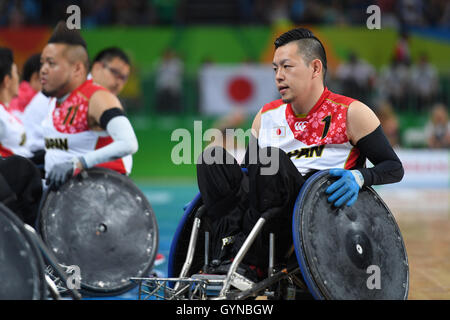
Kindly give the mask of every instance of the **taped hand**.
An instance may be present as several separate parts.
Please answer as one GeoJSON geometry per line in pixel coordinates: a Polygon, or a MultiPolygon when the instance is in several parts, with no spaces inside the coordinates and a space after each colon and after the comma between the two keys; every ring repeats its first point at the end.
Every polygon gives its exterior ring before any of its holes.
{"type": "Polygon", "coordinates": [[[333,194],[328,198],[328,202],[334,202],[335,207],[341,207],[345,202],[347,206],[350,206],[356,202],[358,195],[359,191],[363,185],[364,181],[362,174],[357,170],[335,169],[330,169],[329,172],[331,176],[337,177],[341,177],[326,189],[326,194],[333,194]]]}

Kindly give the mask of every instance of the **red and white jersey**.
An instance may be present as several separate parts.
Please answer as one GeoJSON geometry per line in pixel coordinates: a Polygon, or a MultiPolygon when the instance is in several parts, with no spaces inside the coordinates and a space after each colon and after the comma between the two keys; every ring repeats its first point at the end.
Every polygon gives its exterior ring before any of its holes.
{"type": "Polygon", "coordinates": [[[332,93],[326,87],[320,98],[311,110],[305,115],[296,115],[290,103],[286,104],[280,99],[267,104],[261,110],[261,122],[258,141],[261,148],[270,146],[279,148],[285,151],[299,171],[303,175],[313,170],[321,170],[335,168],[350,169],[363,166],[365,159],[361,158],[359,150],[349,142],[347,135],[346,124],[348,106],[355,99],[332,93]]]}
{"type": "Polygon", "coordinates": [[[22,121],[25,127],[27,135],[27,147],[33,152],[45,149],[45,146],[43,134],[42,122],[45,118],[49,112],[51,105],[51,99],[43,94],[42,92],[38,92],[32,99],[26,107],[24,112],[22,116],[22,121]]]}
{"type": "MultiPolygon", "coordinates": [[[[70,94],[61,104],[56,102],[56,99],[52,99],[52,106],[49,113],[42,123],[45,142],[46,155],[45,156],[45,171],[49,172],[55,164],[71,160],[74,157],[80,157],[92,151],[103,147],[109,144],[113,141],[106,131],[94,131],[89,128],[88,123],[88,110],[90,97],[97,91],[106,89],[92,82],[92,80],[87,80],[70,94]]],[[[131,170],[131,156],[126,157],[96,165],[98,167],[103,167],[111,169],[124,174],[129,174],[131,170]]]]}
{"type": "Polygon", "coordinates": [[[21,81],[19,88],[18,95],[11,100],[9,106],[10,113],[14,114],[18,118],[23,121],[23,114],[27,107],[30,102],[37,93],[31,86],[29,82],[25,81],[21,81]]]}
{"type": "Polygon", "coordinates": [[[25,157],[32,157],[33,155],[26,146],[26,135],[25,128],[20,120],[10,112],[8,108],[0,102],[0,121],[2,122],[4,130],[2,137],[0,141],[0,155],[3,157],[7,157],[13,155],[19,155],[25,157]]]}

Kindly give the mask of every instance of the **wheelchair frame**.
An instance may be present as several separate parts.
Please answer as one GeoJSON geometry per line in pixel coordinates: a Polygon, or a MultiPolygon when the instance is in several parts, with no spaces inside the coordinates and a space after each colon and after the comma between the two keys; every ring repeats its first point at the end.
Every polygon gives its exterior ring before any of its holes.
{"type": "MultiPolygon", "coordinates": [[[[158,278],[130,278],[130,280],[138,283],[139,287],[139,299],[147,300],[152,298],[166,300],[241,300],[260,295],[272,298],[276,296],[275,292],[268,289],[285,278],[289,283],[293,284],[292,276],[296,273],[301,272],[299,266],[284,268],[276,272],[274,270],[274,234],[270,234],[269,253],[269,264],[268,277],[259,282],[253,282],[237,272],[237,269],[264,225],[270,212],[262,216],[254,226],[236,255],[226,275],[204,274],[195,274],[189,277],[188,273],[192,264],[202,221],[202,216],[204,212],[204,206],[200,206],[195,214],[186,257],[180,273],[178,277],[158,278]]],[[[208,266],[209,237],[209,233],[205,231],[205,249],[204,266],[208,266]]],[[[187,206],[194,207],[196,202],[200,201],[198,196],[187,206]]],[[[295,298],[291,286],[288,298],[295,298]]]]}
{"type": "MultiPolygon", "coordinates": [[[[202,216],[204,212],[199,193],[185,208],[185,213],[175,235],[172,245],[169,263],[169,278],[136,278],[130,279],[139,283],[139,297],[149,298],[162,298],[167,300],[182,299],[240,300],[261,295],[270,298],[276,298],[295,299],[296,293],[306,293],[305,298],[324,299],[331,298],[330,294],[323,292],[312,275],[303,250],[303,241],[298,234],[293,234],[293,247],[297,257],[295,267],[286,260],[281,270],[274,270],[274,234],[269,235],[269,267],[267,279],[254,283],[237,272],[240,264],[268,219],[276,212],[277,208],[271,209],[262,214],[243,243],[230,266],[226,275],[193,274],[189,277],[188,273],[192,266],[202,220],[202,216]],[[186,247],[180,236],[183,232],[183,238],[187,239],[189,230],[183,226],[189,226],[192,220],[192,227],[186,257],[183,252],[186,247]],[[165,290],[163,296],[156,293],[161,290],[165,290]],[[184,262],[179,272],[180,262],[184,262]],[[172,277],[178,272],[178,277],[172,277]],[[174,270],[174,264],[178,269],[174,270]],[[281,287],[287,283],[287,287],[281,287]],[[278,283],[278,287],[273,286],[278,283]]],[[[402,260],[398,260],[396,272],[405,272],[401,278],[402,284],[398,283],[400,289],[395,292],[396,298],[407,299],[409,284],[409,278],[408,259],[400,231],[392,214],[382,200],[373,189],[367,187],[367,191],[386,211],[382,213],[391,223],[391,228],[397,233],[396,242],[402,255],[402,260]]],[[[297,216],[299,206],[304,202],[309,189],[316,180],[322,179],[328,174],[328,170],[322,170],[314,174],[303,184],[296,201],[293,214],[292,233],[297,232],[296,227],[303,223],[301,217],[297,216]]],[[[205,253],[203,270],[207,270],[208,260],[209,238],[205,231],[205,253]]],[[[196,261],[196,271],[201,269],[198,261],[196,261]]],[[[358,272],[360,279],[362,273],[358,272]]],[[[365,286],[367,282],[363,278],[365,286]]],[[[379,296],[382,300],[385,296],[379,296]]]]}

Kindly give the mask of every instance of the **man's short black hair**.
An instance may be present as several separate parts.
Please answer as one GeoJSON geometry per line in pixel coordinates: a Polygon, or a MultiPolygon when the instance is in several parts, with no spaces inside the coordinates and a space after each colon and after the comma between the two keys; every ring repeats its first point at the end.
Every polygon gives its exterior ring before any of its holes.
{"type": "Polygon", "coordinates": [[[24,65],[22,73],[22,80],[28,82],[32,79],[31,78],[34,73],[39,73],[41,65],[40,60],[40,53],[37,53],[28,58],[24,65]]]}
{"type": "Polygon", "coordinates": [[[295,41],[297,41],[301,55],[302,55],[306,63],[309,64],[313,59],[318,59],[322,62],[323,68],[323,78],[325,79],[327,68],[327,62],[326,53],[324,48],[321,42],[309,29],[303,28],[296,28],[284,33],[275,40],[274,44],[276,49],[289,43],[295,41]]]}
{"type": "Polygon", "coordinates": [[[78,29],[69,29],[64,21],[60,21],[55,28],[47,44],[65,44],[70,48],[77,49],[71,51],[76,53],[71,58],[75,57],[81,59],[84,65],[87,73],[89,69],[89,61],[87,51],[87,47],[86,43],[78,29]]]}
{"type": "Polygon", "coordinates": [[[87,45],[85,41],[82,37],[80,31],[77,29],[69,29],[64,21],[60,21],[55,28],[48,42],[49,43],[61,44],[74,45],[74,46],[79,45],[83,47],[87,50],[87,45]]]}
{"type": "Polygon", "coordinates": [[[121,49],[117,47],[110,47],[104,49],[97,54],[94,59],[93,63],[98,62],[108,62],[115,58],[118,58],[130,66],[130,61],[128,57],[125,52],[121,49]]]}
{"type": "Polygon", "coordinates": [[[7,75],[12,76],[12,66],[14,62],[13,57],[13,53],[11,49],[3,47],[0,47],[0,85],[3,81],[5,76],[7,75]]]}

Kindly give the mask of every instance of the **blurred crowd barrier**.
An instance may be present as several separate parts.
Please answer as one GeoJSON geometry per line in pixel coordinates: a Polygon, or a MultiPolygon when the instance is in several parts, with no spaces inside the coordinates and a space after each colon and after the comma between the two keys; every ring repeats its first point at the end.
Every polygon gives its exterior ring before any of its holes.
{"type": "Polygon", "coordinates": [[[450,150],[412,149],[397,149],[396,151],[403,164],[405,172],[404,176],[401,182],[389,185],[375,186],[375,188],[382,198],[387,204],[397,218],[403,215],[417,215],[428,218],[433,217],[437,218],[442,217],[446,222],[450,217],[450,150]]]}
{"type": "Polygon", "coordinates": [[[419,150],[409,149],[398,149],[396,151],[404,166],[405,174],[401,182],[395,184],[396,187],[426,189],[450,189],[450,150],[435,150],[425,149],[419,150]]]}

